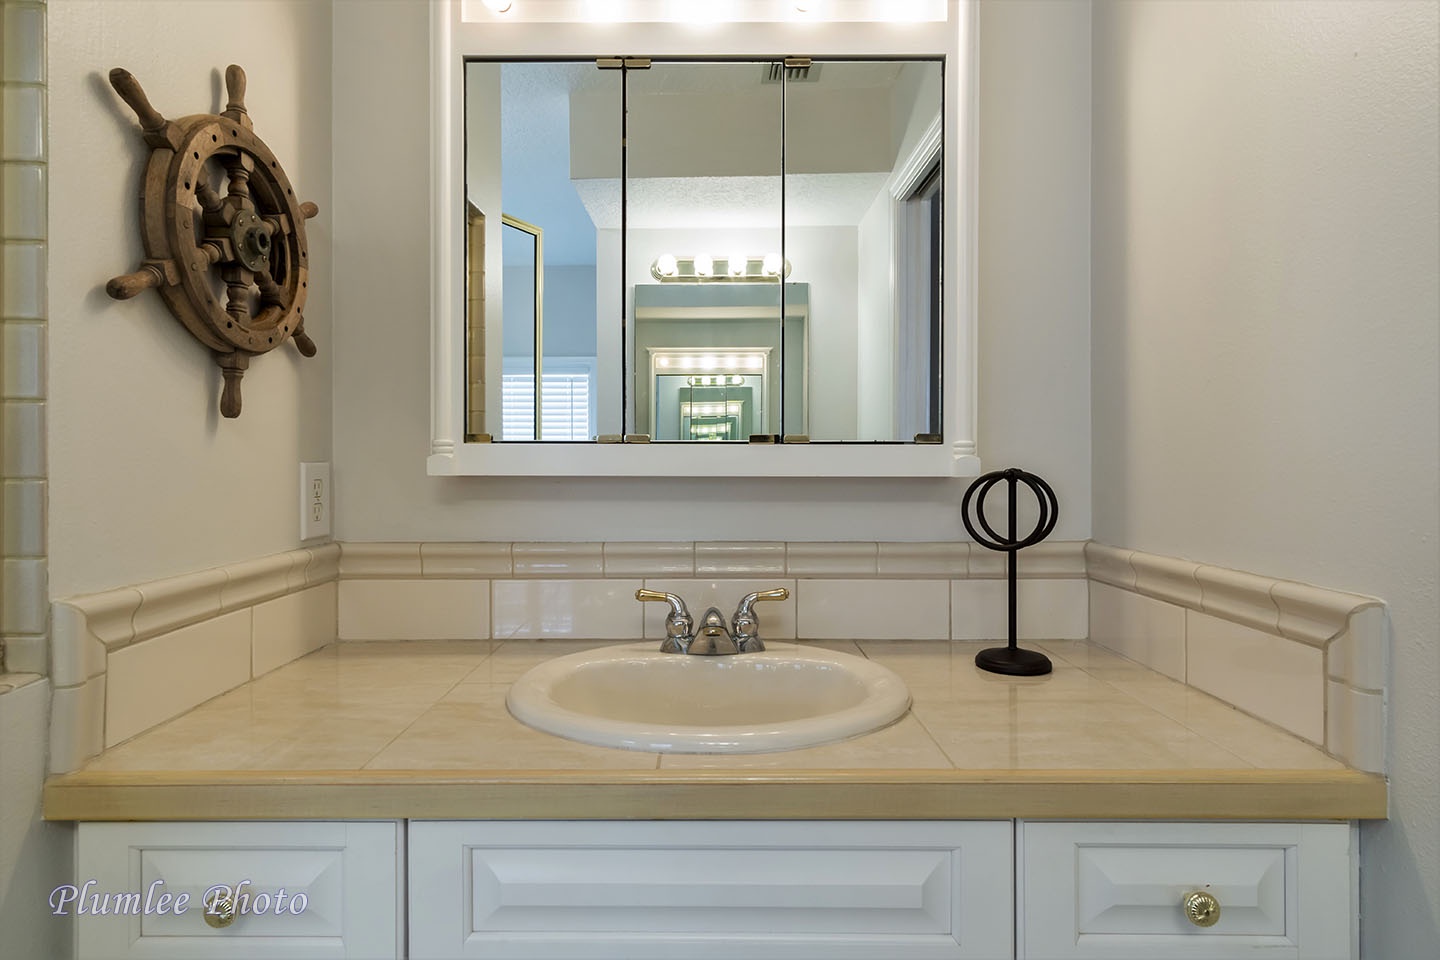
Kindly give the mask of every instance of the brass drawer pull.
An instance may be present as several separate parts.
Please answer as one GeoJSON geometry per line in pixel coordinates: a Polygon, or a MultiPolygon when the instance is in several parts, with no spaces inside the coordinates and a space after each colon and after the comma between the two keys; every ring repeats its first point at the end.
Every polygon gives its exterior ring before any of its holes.
{"type": "Polygon", "coordinates": [[[236,906],[234,896],[223,890],[215,890],[202,902],[203,908],[203,916],[206,923],[213,928],[222,929],[231,925],[236,918],[236,906]]]}
{"type": "Polygon", "coordinates": [[[1208,892],[1196,890],[1186,895],[1182,903],[1184,914],[1187,920],[1198,927],[1207,928],[1213,926],[1218,922],[1221,912],[1221,907],[1217,899],[1208,892]]]}

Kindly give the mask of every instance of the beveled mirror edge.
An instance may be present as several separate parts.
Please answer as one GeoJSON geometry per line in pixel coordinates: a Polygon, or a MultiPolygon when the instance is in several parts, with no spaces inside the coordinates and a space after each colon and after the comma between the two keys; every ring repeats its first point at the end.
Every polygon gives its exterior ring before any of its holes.
{"type": "Polygon", "coordinates": [[[748,445],[717,448],[682,444],[463,443],[465,412],[464,287],[460,280],[465,258],[463,199],[463,57],[594,57],[608,43],[613,37],[587,22],[466,23],[461,20],[461,0],[439,0],[431,5],[430,93],[431,135],[431,439],[426,473],[436,476],[686,476],[701,471],[716,477],[969,477],[981,471],[976,445],[978,415],[976,262],[978,177],[975,32],[976,14],[973,0],[949,0],[945,23],[898,24],[880,31],[875,23],[831,23],[823,35],[786,23],[727,23],[700,33],[670,22],[626,24],[625,40],[632,52],[671,56],[734,55],[783,57],[797,53],[828,57],[945,56],[945,177],[950,185],[944,200],[947,269],[942,387],[946,392],[942,444],[865,443],[748,445]]]}

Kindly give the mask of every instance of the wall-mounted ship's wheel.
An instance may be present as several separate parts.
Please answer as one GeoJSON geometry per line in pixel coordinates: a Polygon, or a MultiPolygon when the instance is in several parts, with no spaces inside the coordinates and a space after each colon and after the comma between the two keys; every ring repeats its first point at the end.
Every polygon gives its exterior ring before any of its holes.
{"type": "Polygon", "coordinates": [[[240,66],[230,65],[225,76],[229,98],[225,112],[167,120],[152,107],[135,77],[119,67],[110,72],[110,84],[138,116],[146,142],[152,147],[141,191],[141,223],[146,258],[136,272],[111,279],[105,288],[114,299],[127,299],[155,287],[179,321],[214,354],[225,380],[219,409],[227,419],[240,415],[240,381],[251,357],[267,352],[292,337],[303,356],[314,356],[317,347],[304,331],[303,310],[308,290],[308,251],[303,222],[319,213],[315,203],[302,203],[272,152],[254,133],[244,102],[246,78],[240,66]]]}

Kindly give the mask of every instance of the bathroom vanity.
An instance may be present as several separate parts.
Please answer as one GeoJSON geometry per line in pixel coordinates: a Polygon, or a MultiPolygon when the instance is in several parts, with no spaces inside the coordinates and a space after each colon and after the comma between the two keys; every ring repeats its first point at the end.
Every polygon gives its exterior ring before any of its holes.
{"type": "Polygon", "coordinates": [[[81,960],[105,957],[716,958],[1354,957],[1356,936],[1356,819],[1385,816],[1384,778],[1351,770],[1305,743],[1086,642],[1047,644],[1057,671],[1044,679],[993,677],[973,668],[974,643],[882,641],[832,645],[863,653],[903,676],[915,700],[910,714],[874,734],[804,750],[743,756],[649,753],[593,747],[526,729],[505,713],[505,690],[528,667],[587,644],[517,641],[452,644],[333,644],[112,749],[46,787],[46,817],[81,821],[77,875],[105,892],[164,890],[200,903],[217,883],[245,899],[233,917],[187,912],[79,918],[81,960]]]}

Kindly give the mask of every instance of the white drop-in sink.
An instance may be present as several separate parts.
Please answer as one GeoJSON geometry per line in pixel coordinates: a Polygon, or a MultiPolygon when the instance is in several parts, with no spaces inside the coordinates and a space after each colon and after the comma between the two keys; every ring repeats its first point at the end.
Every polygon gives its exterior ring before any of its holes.
{"type": "Polygon", "coordinates": [[[535,729],[590,744],[651,752],[722,753],[761,753],[812,746],[863,734],[890,724],[907,712],[911,698],[902,680],[887,668],[851,654],[791,644],[769,643],[765,652],[718,656],[659,653],[654,642],[610,646],[557,658],[529,670],[511,686],[506,701],[512,716],[535,729]]]}

